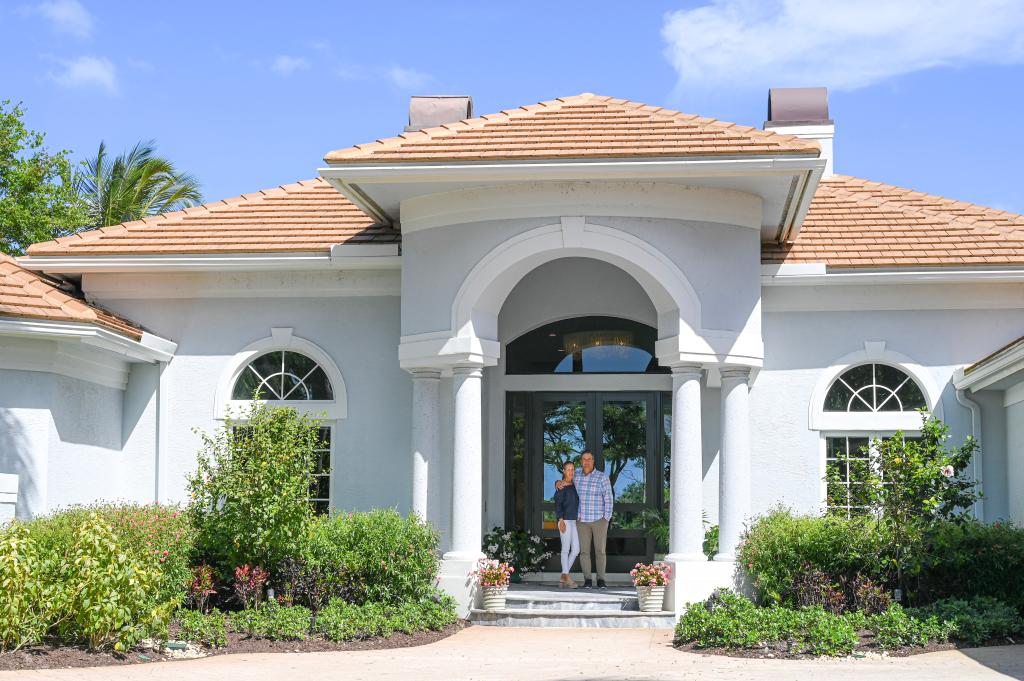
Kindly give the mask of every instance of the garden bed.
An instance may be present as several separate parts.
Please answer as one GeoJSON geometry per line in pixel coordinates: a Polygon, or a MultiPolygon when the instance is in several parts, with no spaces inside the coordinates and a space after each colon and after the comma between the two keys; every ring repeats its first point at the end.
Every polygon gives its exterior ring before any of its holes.
{"type": "Polygon", "coordinates": [[[9,653],[0,654],[0,671],[90,667],[137,664],[231,654],[278,653],[298,653],[388,649],[421,646],[443,640],[469,625],[462,619],[439,630],[426,630],[409,634],[397,632],[390,636],[378,636],[359,640],[334,642],[321,638],[311,638],[299,641],[277,641],[264,638],[256,638],[233,632],[228,634],[228,645],[223,647],[190,646],[190,651],[161,651],[139,646],[126,653],[110,651],[91,651],[82,646],[38,644],[9,653]]]}

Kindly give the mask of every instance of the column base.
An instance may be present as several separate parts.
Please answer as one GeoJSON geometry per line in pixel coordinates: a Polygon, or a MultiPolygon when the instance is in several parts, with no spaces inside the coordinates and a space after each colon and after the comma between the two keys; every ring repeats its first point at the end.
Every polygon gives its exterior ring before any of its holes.
{"type": "Polygon", "coordinates": [[[710,561],[702,556],[697,560],[672,560],[666,556],[666,562],[672,563],[672,579],[666,594],[666,609],[674,611],[677,617],[684,613],[687,604],[706,600],[718,588],[738,588],[736,562],[710,561]]]}
{"type": "Polygon", "coordinates": [[[440,567],[437,582],[440,589],[455,599],[458,617],[467,618],[471,609],[477,607],[480,596],[475,580],[470,574],[476,569],[478,560],[485,556],[481,553],[448,552],[443,556],[440,567]]]}

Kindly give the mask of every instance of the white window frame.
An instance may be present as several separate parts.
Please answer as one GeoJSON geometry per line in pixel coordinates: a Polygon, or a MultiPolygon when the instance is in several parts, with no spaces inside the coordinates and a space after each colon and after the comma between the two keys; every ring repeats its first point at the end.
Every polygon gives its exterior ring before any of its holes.
{"type": "Polygon", "coordinates": [[[299,412],[320,418],[324,421],[335,421],[347,418],[347,391],[343,377],[337,365],[328,353],[309,340],[293,335],[291,328],[272,328],[270,336],[251,343],[230,359],[220,377],[214,402],[214,418],[222,420],[230,416],[244,414],[252,404],[252,400],[232,400],[232,392],[236,381],[254,359],[269,352],[280,351],[296,352],[307,356],[319,365],[325,372],[331,384],[334,400],[278,400],[258,401],[261,403],[293,408],[299,412]]]}
{"type": "MultiPolygon", "coordinates": [[[[878,464],[876,451],[873,444],[877,440],[889,438],[895,435],[896,430],[901,430],[906,438],[918,438],[922,435],[919,427],[913,430],[905,429],[862,431],[830,431],[821,433],[819,450],[820,458],[819,466],[820,492],[820,505],[822,513],[827,513],[829,509],[828,504],[828,485],[826,480],[828,460],[830,456],[827,443],[829,438],[858,438],[867,439],[870,450],[869,457],[869,463],[877,468],[878,464]]],[[[835,508],[846,508],[848,512],[851,507],[847,506],[835,508]]]]}
{"type": "MultiPolygon", "coordinates": [[[[326,476],[328,479],[328,495],[326,499],[328,515],[334,508],[333,500],[334,474],[335,466],[336,436],[337,430],[335,422],[331,421],[323,421],[320,426],[327,429],[330,433],[330,440],[328,449],[329,457],[329,470],[326,476]]],[[[319,501],[324,499],[317,497],[310,497],[311,502],[319,501]]],[[[314,477],[323,477],[323,474],[314,474],[314,477]]]]}

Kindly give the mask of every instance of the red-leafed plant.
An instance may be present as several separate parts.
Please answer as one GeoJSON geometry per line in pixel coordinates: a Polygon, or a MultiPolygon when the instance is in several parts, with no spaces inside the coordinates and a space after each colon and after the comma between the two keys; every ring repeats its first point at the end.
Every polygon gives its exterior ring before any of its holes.
{"type": "Polygon", "coordinates": [[[236,597],[245,608],[254,608],[258,605],[263,588],[269,578],[269,572],[258,566],[251,567],[247,564],[235,568],[234,574],[235,578],[234,587],[236,597]]]}

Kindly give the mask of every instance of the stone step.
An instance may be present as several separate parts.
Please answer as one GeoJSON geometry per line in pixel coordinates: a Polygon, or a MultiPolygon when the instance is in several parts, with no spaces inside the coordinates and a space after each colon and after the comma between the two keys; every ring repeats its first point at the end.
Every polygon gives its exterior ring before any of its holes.
{"type": "Polygon", "coordinates": [[[518,608],[508,608],[500,611],[473,609],[468,620],[475,625],[490,626],[572,628],[672,628],[675,624],[675,615],[670,611],[644,613],[637,610],[605,609],[575,609],[571,610],[518,608]]]}
{"type": "Polygon", "coordinates": [[[578,590],[509,590],[506,599],[507,607],[514,609],[534,610],[607,610],[638,611],[639,605],[635,592],[631,590],[578,590]]]}

